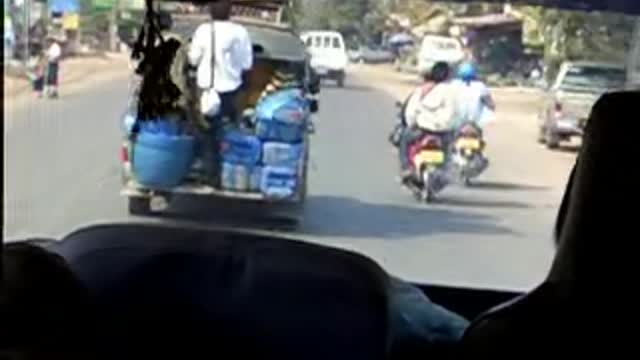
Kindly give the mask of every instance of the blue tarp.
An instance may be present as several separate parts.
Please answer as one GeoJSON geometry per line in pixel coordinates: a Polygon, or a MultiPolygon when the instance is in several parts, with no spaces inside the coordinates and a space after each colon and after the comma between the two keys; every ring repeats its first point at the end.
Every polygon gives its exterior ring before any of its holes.
{"type": "Polygon", "coordinates": [[[48,0],[48,7],[51,12],[64,13],[75,13],[79,12],[80,8],[80,0],[48,0]]]}

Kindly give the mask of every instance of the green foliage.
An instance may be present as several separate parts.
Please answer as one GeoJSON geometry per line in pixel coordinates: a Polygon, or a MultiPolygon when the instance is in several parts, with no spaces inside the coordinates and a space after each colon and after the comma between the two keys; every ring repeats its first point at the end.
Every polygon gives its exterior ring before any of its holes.
{"type": "Polygon", "coordinates": [[[362,40],[382,31],[384,27],[384,21],[387,13],[381,6],[382,0],[294,0],[292,9],[293,21],[296,27],[303,30],[318,29],[324,29],[340,31],[345,37],[350,38],[356,37],[362,40]]]}

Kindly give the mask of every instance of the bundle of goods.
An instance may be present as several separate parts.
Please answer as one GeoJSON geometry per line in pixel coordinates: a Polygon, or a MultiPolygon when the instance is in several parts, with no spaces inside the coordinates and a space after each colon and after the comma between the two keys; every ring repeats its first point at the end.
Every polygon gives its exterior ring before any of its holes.
{"type": "Polygon", "coordinates": [[[262,192],[266,197],[283,198],[293,196],[298,188],[299,176],[302,163],[305,157],[303,140],[309,114],[308,103],[300,90],[292,89],[279,91],[263,98],[257,105],[254,116],[256,124],[255,133],[234,129],[227,129],[222,137],[221,148],[222,161],[221,170],[222,189],[234,191],[262,192]]]}
{"type": "Polygon", "coordinates": [[[308,125],[307,121],[310,114],[309,103],[300,89],[290,89],[277,92],[263,98],[258,104],[256,110],[256,134],[261,140],[268,141],[276,141],[290,143],[296,143],[302,140],[308,125]]]}
{"type": "Polygon", "coordinates": [[[185,133],[179,123],[171,120],[160,119],[158,120],[141,122],[132,149],[131,157],[133,173],[140,184],[150,188],[170,188],[180,184],[190,171],[195,155],[195,138],[185,133]]]}
{"type": "Polygon", "coordinates": [[[237,129],[227,129],[223,135],[220,145],[220,152],[222,159],[221,174],[221,184],[223,189],[242,192],[250,191],[256,193],[259,189],[258,182],[254,179],[260,176],[261,170],[260,162],[262,146],[261,142],[256,136],[237,129]]]}
{"type": "Polygon", "coordinates": [[[252,86],[247,91],[243,99],[244,102],[243,107],[254,107],[265,97],[279,91],[288,89],[301,88],[303,84],[297,78],[296,74],[281,70],[276,70],[274,66],[270,63],[258,62],[251,71],[249,75],[249,82],[252,86]]]}
{"type": "Polygon", "coordinates": [[[262,180],[260,186],[261,192],[266,196],[272,198],[285,198],[293,196],[298,187],[298,169],[289,167],[265,166],[262,173],[262,180]]]}
{"type": "Polygon", "coordinates": [[[298,80],[295,74],[290,73],[286,73],[282,71],[276,71],[270,81],[266,86],[260,97],[265,97],[270,95],[276,92],[289,89],[298,89],[302,87],[302,83],[298,80]]]}

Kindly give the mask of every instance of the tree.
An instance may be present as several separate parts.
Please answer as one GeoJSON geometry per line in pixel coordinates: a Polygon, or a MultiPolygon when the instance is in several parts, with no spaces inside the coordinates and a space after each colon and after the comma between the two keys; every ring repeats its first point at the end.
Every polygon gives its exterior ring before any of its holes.
{"type": "Polygon", "coordinates": [[[346,37],[356,37],[362,39],[369,37],[372,32],[379,32],[384,23],[386,15],[381,6],[382,0],[351,0],[347,1],[335,0],[295,0],[293,6],[292,12],[296,26],[301,29],[322,29],[335,30],[340,32],[346,37]]]}

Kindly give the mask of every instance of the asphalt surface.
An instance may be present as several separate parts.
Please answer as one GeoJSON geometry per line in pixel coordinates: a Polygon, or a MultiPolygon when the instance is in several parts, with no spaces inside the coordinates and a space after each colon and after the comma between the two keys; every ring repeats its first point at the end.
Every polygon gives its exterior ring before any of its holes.
{"type": "MultiPolygon", "coordinates": [[[[321,95],[321,110],[316,119],[317,132],[312,139],[309,192],[304,221],[299,230],[289,234],[314,242],[356,250],[372,257],[390,272],[413,281],[456,285],[528,290],[546,275],[553,253],[551,234],[558,205],[574,154],[565,151],[551,152],[535,143],[534,100],[527,94],[498,94],[499,119],[487,129],[491,166],[473,188],[449,187],[441,194],[439,203],[430,205],[419,204],[396,183],[397,157],[385,139],[395,119],[393,91],[403,96],[410,87],[379,85],[385,90],[374,89],[365,75],[350,77],[345,90],[326,85],[321,95]]],[[[237,220],[243,215],[209,207],[211,203],[178,198],[166,217],[150,219],[133,218],[127,214],[126,200],[120,196],[119,148],[121,139],[120,120],[128,95],[126,78],[116,77],[95,87],[63,94],[60,100],[31,100],[23,104],[5,104],[4,165],[5,194],[3,236],[13,240],[36,236],[59,237],[85,225],[115,221],[163,221],[196,223],[206,226],[248,226],[263,229],[262,225],[237,220]]]]}

